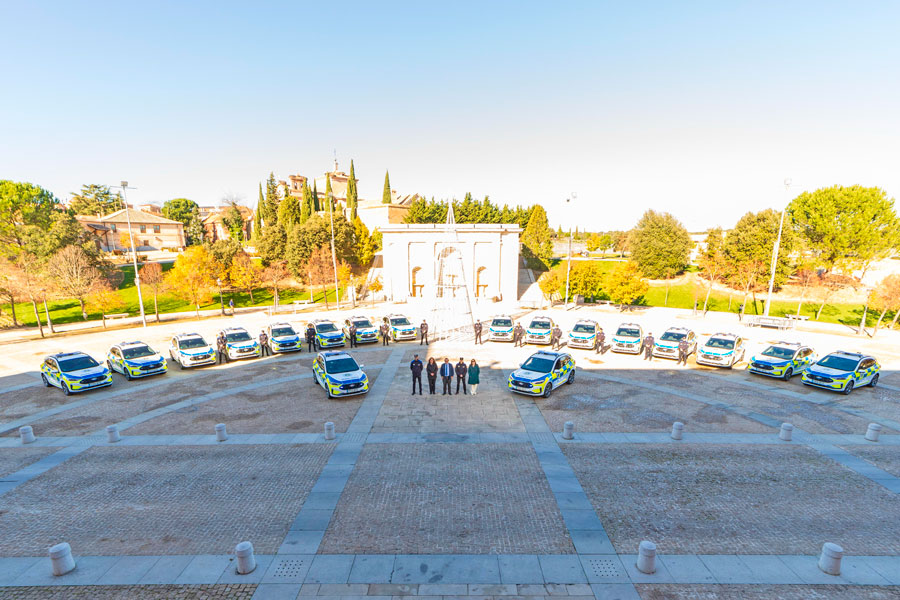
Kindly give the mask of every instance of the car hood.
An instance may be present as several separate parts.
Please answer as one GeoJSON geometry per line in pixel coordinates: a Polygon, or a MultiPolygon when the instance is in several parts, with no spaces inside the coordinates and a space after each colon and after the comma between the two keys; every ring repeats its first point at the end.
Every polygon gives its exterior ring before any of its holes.
{"type": "Polygon", "coordinates": [[[182,350],[179,350],[180,353],[187,356],[193,356],[206,355],[212,351],[212,347],[208,346],[205,346],[201,348],[194,348],[182,350]]]}
{"type": "Polygon", "coordinates": [[[489,330],[493,332],[503,333],[507,333],[512,331],[513,330],[513,326],[504,327],[498,326],[489,326],[489,330]]]}
{"type": "Polygon", "coordinates": [[[789,364],[792,361],[788,359],[781,359],[773,357],[763,356],[754,356],[751,361],[775,366],[781,366],[789,364]]]}
{"type": "Polygon", "coordinates": [[[73,371],[65,372],[63,376],[75,378],[83,378],[100,375],[109,373],[107,369],[101,365],[73,371]]]}
{"type": "Polygon", "coordinates": [[[125,362],[130,365],[138,366],[160,362],[163,358],[157,354],[156,355],[131,359],[125,359],[125,362]]]}
{"type": "Polygon", "coordinates": [[[655,342],[655,346],[663,348],[678,348],[679,342],[671,341],[664,341],[660,340],[655,342]]]}
{"type": "Polygon", "coordinates": [[[416,329],[414,326],[406,325],[392,325],[391,327],[396,330],[403,331],[413,331],[416,329]]]}
{"type": "Polygon", "coordinates": [[[235,342],[228,342],[227,344],[229,348],[241,348],[254,347],[258,343],[254,340],[249,341],[235,342]]]}
{"type": "Polygon", "coordinates": [[[642,339],[638,337],[618,336],[614,336],[613,339],[614,342],[623,343],[631,343],[638,342],[642,339]]]}
{"type": "Polygon", "coordinates": [[[570,332],[568,337],[575,339],[590,339],[595,337],[597,333],[580,333],[570,332]]]}
{"type": "Polygon", "coordinates": [[[726,356],[734,353],[734,349],[727,350],[716,348],[709,348],[705,346],[700,351],[706,354],[717,356],[726,356]]]}
{"type": "Polygon", "coordinates": [[[835,378],[843,378],[851,376],[852,372],[845,371],[827,367],[815,365],[807,369],[807,372],[814,374],[835,378]]]}
{"type": "Polygon", "coordinates": [[[521,380],[530,382],[540,380],[545,378],[549,376],[549,373],[542,373],[529,370],[525,369],[517,369],[512,373],[512,377],[521,380]]]}
{"type": "Polygon", "coordinates": [[[366,327],[364,328],[357,328],[357,334],[361,334],[376,333],[379,331],[376,327],[366,327]]]}
{"type": "Polygon", "coordinates": [[[552,330],[539,329],[527,328],[526,331],[529,335],[548,335],[550,334],[552,330]]]}
{"type": "Polygon", "coordinates": [[[286,335],[284,336],[273,336],[271,339],[277,343],[297,342],[300,339],[298,335],[286,335]]]}
{"type": "Polygon", "coordinates": [[[342,337],[343,337],[343,333],[340,331],[334,331],[336,332],[332,332],[318,333],[319,336],[328,339],[342,337]]]}
{"type": "Polygon", "coordinates": [[[328,374],[329,381],[330,380],[337,383],[346,383],[357,382],[365,378],[365,374],[360,370],[336,374],[328,374]]]}

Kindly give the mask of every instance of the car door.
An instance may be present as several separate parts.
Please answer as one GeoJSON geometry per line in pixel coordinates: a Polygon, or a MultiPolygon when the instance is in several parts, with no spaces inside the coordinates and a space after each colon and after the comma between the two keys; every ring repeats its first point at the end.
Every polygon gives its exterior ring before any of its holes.
{"type": "Polygon", "coordinates": [[[875,363],[874,359],[863,359],[859,364],[857,368],[857,386],[861,386],[866,384],[871,380],[873,373],[871,368],[875,363]]]}
{"type": "Polygon", "coordinates": [[[122,364],[122,358],[119,349],[115,348],[111,348],[109,352],[109,359],[111,370],[115,371],[124,372],[124,368],[122,364]]]}
{"type": "Polygon", "coordinates": [[[317,367],[316,371],[317,379],[319,380],[319,384],[327,391],[328,390],[326,381],[325,380],[325,374],[324,359],[321,357],[317,357],[316,362],[317,367]]]}
{"type": "Polygon", "coordinates": [[[60,378],[60,372],[55,360],[50,358],[46,359],[47,372],[47,376],[48,382],[57,387],[61,387],[60,378]]]}
{"type": "Polygon", "coordinates": [[[554,383],[554,388],[556,385],[559,381],[562,375],[564,368],[564,358],[560,357],[562,358],[557,359],[554,365],[551,377],[551,381],[554,383]]]}

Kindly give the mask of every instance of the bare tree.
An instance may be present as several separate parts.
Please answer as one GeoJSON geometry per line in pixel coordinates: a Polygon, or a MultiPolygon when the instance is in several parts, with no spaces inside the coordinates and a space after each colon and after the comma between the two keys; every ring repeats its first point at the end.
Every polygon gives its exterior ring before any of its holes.
{"type": "Polygon", "coordinates": [[[70,245],[62,249],[50,258],[47,267],[48,273],[53,279],[60,292],[64,295],[78,300],[84,320],[88,319],[85,307],[85,298],[101,284],[104,279],[102,274],[94,265],[83,249],[78,246],[70,245]]]}
{"type": "Polygon", "coordinates": [[[892,274],[883,279],[873,291],[871,298],[871,304],[873,308],[880,309],[880,314],[872,335],[874,337],[877,333],[880,326],[887,312],[893,309],[894,315],[890,327],[894,326],[900,316],[900,274],[892,274]]]}
{"type": "Polygon", "coordinates": [[[41,296],[40,286],[42,275],[40,262],[34,255],[27,252],[22,252],[17,258],[16,263],[19,272],[21,289],[25,295],[32,304],[36,321],[41,337],[45,336],[41,319],[37,304],[41,296]]]}
{"type": "Polygon", "coordinates": [[[330,309],[327,297],[327,283],[329,282],[331,274],[330,270],[332,266],[330,249],[325,246],[320,246],[313,251],[308,262],[307,269],[309,276],[310,286],[321,285],[323,290],[326,305],[326,309],[330,309]]]}
{"type": "Polygon", "coordinates": [[[147,287],[153,295],[154,307],[156,322],[160,321],[158,306],[158,295],[166,289],[166,284],[161,264],[157,263],[145,263],[139,270],[141,283],[147,287]]]}
{"type": "Polygon", "coordinates": [[[287,268],[285,261],[278,261],[270,264],[262,273],[262,279],[266,287],[272,289],[276,310],[279,305],[279,290],[284,288],[286,283],[290,278],[290,273],[287,268]]]}
{"type": "Polygon", "coordinates": [[[4,257],[0,257],[0,294],[9,301],[11,308],[12,326],[18,326],[15,305],[16,301],[22,298],[22,291],[21,274],[17,265],[12,261],[4,257]]]}

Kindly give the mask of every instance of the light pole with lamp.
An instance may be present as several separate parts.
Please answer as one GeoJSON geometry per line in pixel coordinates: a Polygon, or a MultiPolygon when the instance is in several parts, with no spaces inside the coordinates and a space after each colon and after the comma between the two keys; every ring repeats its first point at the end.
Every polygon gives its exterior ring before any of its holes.
{"type": "MultiPolygon", "coordinates": [[[[773,253],[770,268],[770,278],[768,288],[768,292],[764,315],[769,316],[771,307],[775,276],[777,265],[778,257],[783,229],[784,219],[787,208],[787,203],[781,212],[780,222],[776,241],[773,247],[773,253]]],[[[789,191],[793,181],[789,178],[785,178],[784,183],[786,195],[789,195],[789,191]]]]}
{"type": "Polygon", "coordinates": [[[225,317],[224,304],[222,289],[222,282],[220,278],[217,278],[216,281],[220,297],[220,308],[221,316],[225,317]]]}
{"type": "Polygon", "coordinates": [[[334,278],[336,293],[336,298],[337,310],[340,310],[340,303],[336,258],[334,228],[333,214],[334,208],[334,197],[332,193],[329,193],[327,197],[329,203],[329,207],[331,231],[331,250],[333,266],[334,278]]]}
{"type": "MultiPolygon", "coordinates": [[[[121,181],[119,186],[123,191],[124,212],[125,212],[132,255],[132,260],[134,271],[134,279],[137,290],[141,318],[143,326],[146,327],[147,325],[142,297],[134,237],[130,217],[129,208],[127,204],[127,189],[135,189],[134,187],[128,188],[128,181],[121,181]]],[[[109,186],[113,188],[118,186],[109,186]]]]}
{"type": "MultiPolygon", "coordinates": [[[[570,284],[571,259],[572,257],[572,232],[571,219],[570,221],[569,237],[568,246],[567,271],[566,282],[565,304],[565,308],[568,309],[568,304],[570,284]]],[[[569,198],[566,198],[567,208],[571,201],[577,198],[577,193],[572,192],[569,198]]],[[[570,214],[567,216],[571,217],[571,211],[567,210],[570,214]]]]}

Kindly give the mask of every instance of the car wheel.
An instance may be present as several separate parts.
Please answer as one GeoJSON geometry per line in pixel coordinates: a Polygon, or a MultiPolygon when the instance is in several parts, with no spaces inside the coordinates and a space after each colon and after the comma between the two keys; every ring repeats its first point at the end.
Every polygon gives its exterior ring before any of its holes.
{"type": "Polygon", "coordinates": [[[125,376],[126,380],[130,381],[132,380],[132,376],[128,368],[127,367],[123,367],[123,375],[125,376]]]}
{"type": "Polygon", "coordinates": [[[574,382],[575,378],[575,370],[571,371],[569,376],[566,382],[567,384],[571,384],[574,382]]]}
{"type": "Polygon", "coordinates": [[[179,360],[175,361],[173,357],[173,361],[177,363],[179,367],[179,370],[184,370],[184,364],[179,360]]]}
{"type": "Polygon", "coordinates": [[[870,387],[876,387],[879,378],[879,374],[875,374],[869,384],[870,387]]]}
{"type": "Polygon", "coordinates": [[[545,387],[542,396],[547,399],[550,395],[552,391],[552,382],[548,382],[545,387]]]}
{"type": "Polygon", "coordinates": [[[107,366],[111,373],[114,372],[113,366],[111,362],[112,361],[107,360],[106,362],[107,366]]]}
{"type": "Polygon", "coordinates": [[[790,381],[793,375],[793,369],[789,367],[785,371],[783,375],[783,379],[786,381],[790,381]]]}
{"type": "Polygon", "coordinates": [[[852,391],[854,388],[854,382],[850,380],[842,391],[843,395],[849,395],[852,391]]]}
{"type": "Polygon", "coordinates": [[[41,373],[41,380],[45,387],[50,387],[51,384],[49,382],[45,375],[46,374],[41,373]]]}
{"type": "Polygon", "coordinates": [[[66,382],[62,382],[61,386],[63,391],[66,396],[68,396],[72,395],[72,392],[68,386],[66,382]]]}

